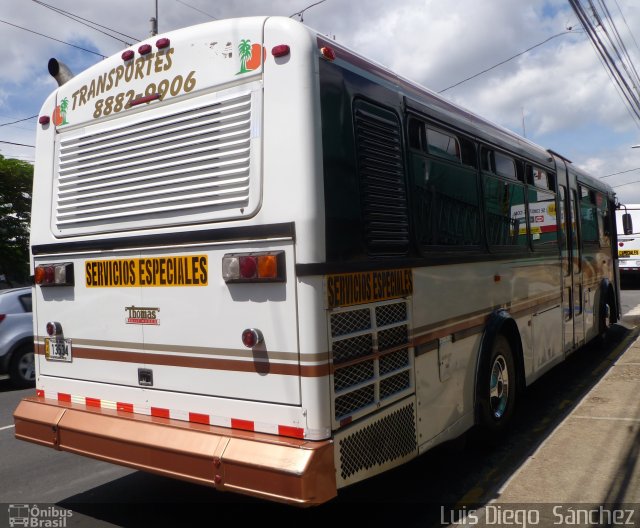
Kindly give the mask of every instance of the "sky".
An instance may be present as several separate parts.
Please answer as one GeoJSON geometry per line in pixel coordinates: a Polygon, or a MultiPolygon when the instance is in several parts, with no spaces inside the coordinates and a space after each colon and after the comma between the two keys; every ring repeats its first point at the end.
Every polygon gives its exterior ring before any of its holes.
{"type": "MultiPolygon", "coordinates": [[[[566,0],[326,0],[304,11],[303,23],[404,76],[436,92],[475,113],[559,153],[596,177],[602,177],[614,187],[622,204],[640,203],[640,147],[640,125],[634,121],[566,0]],[[547,40],[551,40],[514,59],[453,88],[447,88],[547,40]]],[[[76,74],[112,54],[119,54],[129,46],[42,6],[42,2],[125,34],[121,38],[131,44],[148,37],[156,0],[0,0],[0,72],[0,156],[34,162],[36,118],[13,124],[8,123],[38,115],[45,98],[58,86],[46,69],[51,56],[65,63],[76,74]]],[[[293,15],[318,0],[158,0],[159,34],[216,19],[257,15],[293,15]]],[[[640,4],[635,0],[605,0],[635,64],[640,68],[640,4]]]]}

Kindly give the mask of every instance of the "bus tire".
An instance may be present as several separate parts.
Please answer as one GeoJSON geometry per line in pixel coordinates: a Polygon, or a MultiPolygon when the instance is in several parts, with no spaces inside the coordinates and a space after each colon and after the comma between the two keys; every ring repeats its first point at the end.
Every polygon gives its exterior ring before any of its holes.
{"type": "Polygon", "coordinates": [[[477,416],[477,423],[481,438],[485,440],[494,441],[500,440],[510,422],[515,410],[517,394],[517,372],[512,345],[504,334],[497,334],[491,346],[490,353],[486,355],[481,365],[476,388],[477,416]]]}
{"type": "Polygon", "coordinates": [[[609,286],[604,293],[604,300],[601,306],[599,317],[599,321],[598,332],[601,339],[604,340],[611,326],[617,322],[617,316],[615,298],[612,290],[609,286]]]}

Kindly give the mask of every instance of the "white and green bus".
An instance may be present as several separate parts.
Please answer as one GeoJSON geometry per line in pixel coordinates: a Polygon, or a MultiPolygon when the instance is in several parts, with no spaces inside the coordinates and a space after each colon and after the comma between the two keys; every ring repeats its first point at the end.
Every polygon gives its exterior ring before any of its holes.
{"type": "Polygon", "coordinates": [[[620,313],[614,191],[560,156],[487,121],[288,18],[264,17],[217,21],[153,37],[67,80],[44,102],[38,127],[31,238],[37,379],[36,395],[21,402],[15,413],[16,437],[49,447],[232,491],[295,504],[317,504],[330,500],[343,487],[395,467],[476,426],[487,435],[501,437],[514,413],[521,390],[587,342],[605,333],[620,313]]]}

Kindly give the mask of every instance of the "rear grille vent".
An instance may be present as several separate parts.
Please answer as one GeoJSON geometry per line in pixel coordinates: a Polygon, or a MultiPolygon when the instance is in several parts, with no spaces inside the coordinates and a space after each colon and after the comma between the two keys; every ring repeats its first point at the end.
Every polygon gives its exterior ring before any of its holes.
{"type": "Polygon", "coordinates": [[[246,91],[240,95],[235,94],[223,101],[220,97],[194,107],[182,105],[163,107],[140,114],[145,120],[132,123],[131,116],[124,116],[113,122],[114,126],[106,130],[84,135],[63,134],[59,143],[54,225],[60,233],[71,234],[135,228],[166,224],[226,218],[241,215],[238,211],[249,204],[252,116],[252,92],[246,91]]]}
{"type": "Polygon", "coordinates": [[[409,227],[404,164],[402,152],[401,130],[400,123],[395,113],[363,101],[357,101],[354,106],[356,144],[362,206],[364,211],[365,235],[368,250],[371,255],[398,255],[407,253],[409,245],[409,227]]]}
{"type": "Polygon", "coordinates": [[[343,481],[356,480],[359,473],[377,474],[384,466],[414,454],[417,449],[415,415],[413,403],[399,408],[383,417],[368,424],[339,440],[339,444],[340,476],[343,481]]]}
{"type": "Polygon", "coordinates": [[[369,305],[365,308],[360,307],[340,309],[330,313],[331,341],[331,355],[333,367],[333,381],[334,425],[337,429],[343,423],[347,423],[376,410],[382,405],[389,404],[410,393],[413,388],[411,372],[413,365],[413,350],[410,345],[408,302],[404,300],[394,300],[369,305]]]}

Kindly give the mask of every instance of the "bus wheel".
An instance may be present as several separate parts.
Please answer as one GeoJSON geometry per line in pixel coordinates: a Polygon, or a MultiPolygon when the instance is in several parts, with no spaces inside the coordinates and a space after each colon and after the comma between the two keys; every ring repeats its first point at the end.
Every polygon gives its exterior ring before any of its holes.
{"type": "Polygon", "coordinates": [[[478,414],[478,424],[482,436],[489,440],[497,440],[501,434],[506,428],[514,412],[517,392],[517,384],[515,363],[511,346],[507,338],[501,334],[496,337],[487,361],[483,361],[483,365],[478,381],[477,392],[478,414]]]}
{"type": "Polygon", "coordinates": [[[613,295],[610,289],[606,294],[606,300],[599,315],[599,334],[601,339],[605,339],[608,331],[617,320],[613,295]]]}

